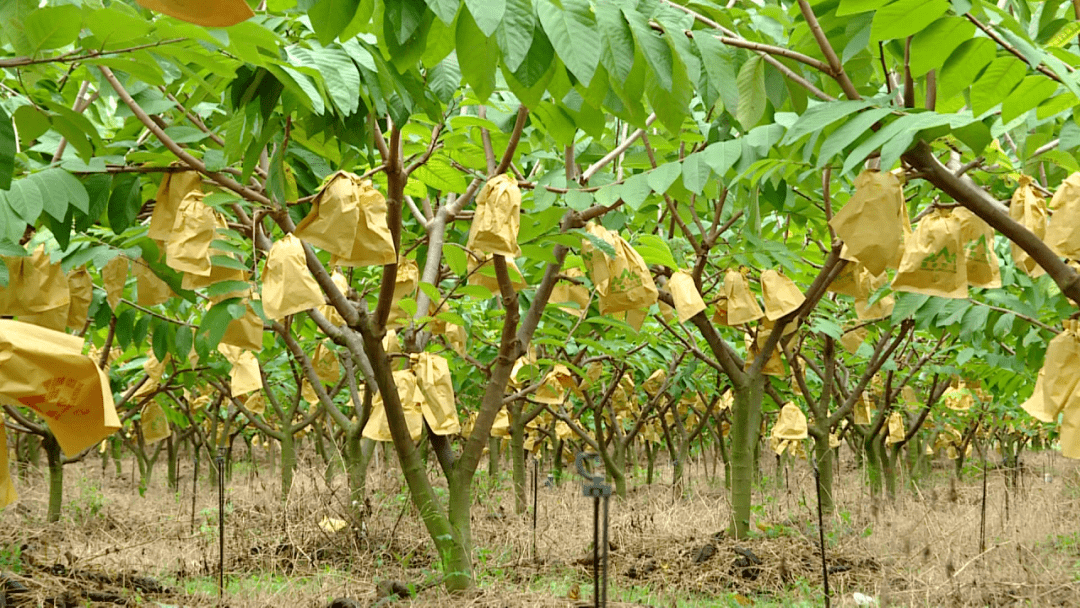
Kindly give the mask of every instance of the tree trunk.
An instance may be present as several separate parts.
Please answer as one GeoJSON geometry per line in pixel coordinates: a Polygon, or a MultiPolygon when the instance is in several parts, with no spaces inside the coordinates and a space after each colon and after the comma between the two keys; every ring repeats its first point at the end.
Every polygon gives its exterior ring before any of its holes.
{"type": "Polygon", "coordinates": [[[881,497],[883,486],[883,480],[884,452],[883,447],[877,436],[873,436],[864,441],[864,454],[869,486],[872,497],[877,498],[881,497]]]}
{"type": "Polygon", "coordinates": [[[296,465],[296,452],[295,439],[292,433],[291,427],[282,428],[283,434],[283,438],[280,442],[281,460],[280,472],[281,480],[281,490],[280,497],[283,504],[287,503],[293,482],[293,478],[296,465]]]}
{"type": "Polygon", "coordinates": [[[178,489],[178,462],[175,432],[166,438],[167,460],[167,464],[168,468],[167,473],[167,483],[170,490],[175,491],[178,489]]]}
{"type": "Polygon", "coordinates": [[[754,458],[761,422],[761,407],[764,388],[764,376],[759,375],[747,379],[747,384],[734,388],[733,419],[730,433],[732,438],[730,459],[732,472],[731,477],[732,535],[740,540],[749,536],[753,484],[755,479],[754,458]]]}
{"type": "Polygon", "coordinates": [[[821,509],[823,513],[831,513],[834,509],[835,503],[833,493],[833,450],[829,447],[828,432],[827,428],[824,433],[825,439],[814,439],[814,457],[817,464],[820,487],[820,495],[821,509]]]}
{"type": "Polygon", "coordinates": [[[493,436],[489,438],[488,451],[489,458],[488,461],[488,471],[489,483],[493,488],[497,486],[500,469],[500,451],[502,442],[501,438],[493,436]]]}
{"type": "Polygon", "coordinates": [[[651,441],[646,440],[644,444],[646,452],[647,462],[647,469],[646,484],[650,486],[653,482],[655,463],[658,450],[651,441]]]}
{"type": "Polygon", "coordinates": [[[524,443],[525,422],[522,415],[522,404],[520,400],[516,400],[508,406],[511,432],[510,449],[513,472],[513,481],[515,501],[515,514],[521,515],[527,511],[526,482],[526,463],[524,443]]]}
{"type": "Polygon", "coordinates": [[[47,520],[49,523],[59,521],[63,498],[63,456],[60,446],[50,431],[42,439],[42,446],[46,452],[49,476],[49,495],[47,515],[47,520]]]}

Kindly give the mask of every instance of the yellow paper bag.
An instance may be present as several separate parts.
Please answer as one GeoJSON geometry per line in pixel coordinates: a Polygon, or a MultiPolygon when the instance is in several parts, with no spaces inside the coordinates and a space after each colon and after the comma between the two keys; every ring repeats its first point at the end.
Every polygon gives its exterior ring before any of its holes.
{"type": "MultiPolygon", "coordinates": [[[[354,174],[340,171],[328,177],[322,189],[315,197],[308,215],[297,225],[294,234],[302,240],[342,258],[351,257],[361,217],[359,194],[359,179],[354,174]]],[[[385,213],[385,199],[383,205],[385,213]]]]}
{"type": "Polygon", "coordinates": [[[86,448],[94,445],[120,428],[121,424],[116,412],[108,378],[92,359],[82,354],[82,339],[62,333],[11,320],[0,320],[0,402],[10,405],[28,407],[43,417],[66,456],[73,457],[86,448]]]}
{"type": "Polygon", "coordinates": [[[216,235],[217,220],[213,209],[203,203],[203,193],[196,190],[188,193],[181,202],[176,215],[172,231],[166,241],[166,264],[177,271],[204,276],[210,275],[212,266],[210,246],[216,235]]]}
{"type": "Polygon", "coordinates": [[[625,311],[638,311],[646,309],[656,302],[658,292],[647,265],[639,253],[635,250],[617,233],[610,231],[591,221],[586,227],[587,232],[597,239],[606,242],[614,251],[614,256],[609,256],[606,252],[598,250],[591,241],[586,239],[582,241],[582,257],[589,271],[590,279],[596,287],[599,299],[600,313],[605,315],[625,311]]]}
{"type": "Polygon", "coordinates": [[[727,324],[734,326],[745,324],[763,317],[764,313],[760,307],[754,294],[750,291],[748,283],[744,275],[738,270],[731,269],[726,272],[723,288],[727,303],[726,309],[727,315],[727,324]]]}
{"type": "Polygon", "coordinates": [[[418,285],[419,273],[416,261],[403,257],[398,260],[393,298],[387,321],[387,326],[402,326],[410,314],[398,304],[403,299],[410,298],[414,299],[418,285]]]}
{"type": "Polygon", "coordinates": [[[937,209],[921,220],[905,250],[900,267],[892,283],[892,288],[896,290],[950,298],[968,298],[966,267],[963,248],[960,239],[960,222],[948,209],[937,209]]]}
{"type": "Polygon", "coordinates": [[[914,388],[909,385],[905,385],[902,389],[901,394],[902,399],[909,410],[918,409],[922,405],[914,388]]]}
{"type": "Polygon", "coordinates": [[[70,300],[66,325],[69,329],[80,330],[85,325],[93,296],[93,284],[91,276],[84,266],[68,274],[68,283],[70,300]]]}
{"type": "Polygon", "coordinates": [[[5,425],[2,416],[0,416],[0,509],[2,509],[18,500],[18,495],[15,489],[10,476],[8,459],[7,436],[5,425]]]}
{"type": "Polygon", "coordinates": [[[230,392],[236,397],[262,389],[262,383],[259,364],[258,360],[251,351],[223,343],[218,344],[218,350],[232,365],[230,376],[230,392]]]}
{"type": "Polygon", "coordinates": [[[865,340],[868,334],[868,330],[864,327],[845,330],[840,339],[842,347],[850,354],[855,355],[865,340]]]}
{"type": "Polygon", "coordinates": [[[1035,390],[1031,398],[1022,405],[1023,409],[1036,418],[1044,422],[1054,422],[1069,401],[1080,384],[1080,373],[1075,366],[1080,357],[1080,320],[1066,320],[1063,324],[1065,330],[1050,341],[1046,352],[1044,364],[1038,375],[1035,390]]]}
{"type": "Polygon", "coordinates": [[[0,287],[0,315],[28,317],[50,313],[58,314],[62,310],[64,316],[58,329],[63,329],[63,321],[66,320],[70,299],[69,287],[59,264],[53,264],[43,246],[37,248],[30,257],[3,257],[8,273],[8,283],[6,287],[0,287]]]}
{"type": "Polygon", "coordinates": [[[155,392],[160,384],[161,379],[172,356],[167,353],[163,361],[158,361],[152,350],[143,365],[143,369],[147,376],[147,381],[132,395],[137,399],[150,395],[155,392]]]}
{"type": "Polygon", "coordinates": [[[680,270],[674,273],[668,282],[667,287],[671,294],[680,322],[684,323],[697,314],[705,310],[706,306],[694,282],[693,277],[688,273],[680,270]]]}
{"type": "Polygon", "coordinates": [[[304,249],[301,241],[291,234],[274,243],[267,257],[263,274],[262,299],[264,312],[268,318],[275,320],[325,304],[322,293],[307,267],[304,249]]]}
{"type": "MultiPolygon", "coordinates": [[[[748,334],[744,337],[747,348],[748,355],[745,360],[744,364],[744,368],[748,370],[760,354],[766,343],[772,331],[759,326],[756,339],[751,338],[748,334]]],[[[762,369],[764,375],[782,376],[786,375],[779,347],[773,349],[762,369]]]]}
{"type": "Polygon", "coordinates": [[[787,402],[782,408],[771,432],[771,437],[782,440],[800,440],[808,437],[807,419],[805,415],[798,406],[791,402],[787,402]]]}
{"type": "MultiPolygon", "coordinates": [[[[318,307],[319,312],[333,325],[338,326],[344,326],[346,323],[334,305],[330,304],[326,304],[318,307]]],[[[336,268],[331,275],[331,279],[339,291],[348,297],[349,289],[348,278],[338,270],[336,268]]]]}
{"type": "MultiPolygon", "coordinates": [[[[414,442],[420,438],[423,428],[424,416],[418,401],[414,395],[416,388],[416,377],[411,369],[393,371],[393,375],[411,438],[414,442]]],[[[377,391],[374,395],[372,401],[373,406],[371,415],[363,431],[363,436],[376,441],[384,442],[393,441],[386,416],[385,408],[381,393],[377,391]]]]}
{"type": "Polygon", "coordinates": [[[505,174],[490,179],[484,186],[476,199],[476,209],[470,230],[467,248],[489,254],[499,254],[511,259],[520,257],[521,253],[517,243],[520,217],[521,193],[516,181],[512,176],[505,174]]]}
{"type": "Polygon", "coordinates": [[[770,321],[775,321],[788,314],[797,310],[805,300],[803,293],[793,281],[773,269],[766,269],[761,275],[762,296],[765,304],[765,317],[770,321]]]}
{"type": "Polygon", "coordinates": [[[886,445],[892,445],[903,441],[906,433],[902,415],[898,412],[893,411],[890,415],[888,421],[888,433],[885,441],[886,445]]]}
{"type": "Polygon", "coordinates": [[[445,338],[452,349],[462,357],[465,353],[465,344],[467,336],[466,332],[464,328],[455,324],[447,323],[444,333],[445,338]]]}
{"type": "Polygon", "coordinates": [[[461,432],[458,416],[452,379],[447,360],[436,354],[424,352],[415,355],[414,368],[417,389],[414,396],[420,401],[421,411],[432,433],[438,435],[453,435],[461,432]]]}
{"type": "Polygon", "coordinates": [[[904,248],[906,209],[902,186],[895,175],[888,172],[864,171],[855,180],[855,192],[845,206],[835,214],[830,223],[839,238],[843,240],[850,254],[875,275],[880,275],[887,268],[896,267],[904,248]]]}
{"type": "Polygon", "coordinates": [[[566,389],[570,388],[574,386],[573,378],[568,369],[565,365],[557,364],[545,376],[544,382],[534,394],[533,399],[538,402],[550,405],[560,405],[566,400],[566,389]]]}
{"type": "MultiPolygon", "coordinates": [[[[478,258],[473,257],[477,254],[470,254],[468,258],[469,285],[481,286],[487,288],[493,295],[497,296],[501,293],[491,255],[478,258]]],[[[504,256],[507,266],[508,274],[514,290],[519,291],[526,288],[527,284],[513,259],[504,256]]]]}
{"type": "Polygon", "coordinates": [[[265,398],[260,390],[248,396],[244,404],[246,409],[251,413],[255,415],[262,415],[265,411],[265,398]]]}
{"type": "Polygon", "coordinates": [[[134,272],[137,283],[137,301],[140,306],[153,306],[164,303],[172,297],[173,293],[169,286],[154,273],[150,268],[140,261],[135,261],[134,266],[134,272]]]}
{"type": "Polygon", "coordinates": [[[341,376],[341,365],[334,351],[325,347],[321,342],[316,348],[311,360],[314,370],[322,383],[332,385],[338,382],[341,376]]]}
{"type": "Polygon", "coordinates": [[[661,368],[655,370],[645,381],[642,386],[643,390],[651,397],[655,397],[656,394],[664,384],[667,378],[666,370],[661,368]]]}
{"type": "Polygon", "coordinates": [[[140,414],[140,419],[144,441],[148,444],[155,443],[164,439],[171,435],[171,429],[169,425],[168,420],[161,406],[155,401],[151,400],[145,404],[140,414]]]}
{"type": "Polygon", "coordinates": [[[960,221],[960,234],[964,247],[968,284],[973,287],[992,288],[998,288],[1002,286],[1000,274],[999,261],[994,250],[994,230],[984,221],[968,209],[963,207],[958,207],[953,210],[953,215],[960,221]]]}
{"type": "Polygon", "coordinates": [[[854,418],[855,424],[862,425],[870,425],[876,409],[869,395],[864,392],[860,397],[859,401],[854,405],[854,418]]]}
{"type": "Polygon", "coordinates": [[[106,300],[115,313],[118,304],[122,297],[129,271],[128,260],[125,256],[121,255],[115,257],[107,263],[101,271],[103,286],[106,292],[106,300]]]}
{"type": "Polygon", "coordinates": [[[221,343],[260,353],[263,346],[263,333],[264,329],[263,322],[249,301],[245,302],[245,316],[230,322],[222,338],[221,343]]]}
{"type": "Polygon", "coordinates": [[[1075,260],[1080,258],[1080,171],[1072,174],[1063,182],[1053,196],[1050,202],[1050,208],[1054,210],[1046,230],[1045,240],[1048,246],[1060,256],[1075,260]]]}
{"type": "Polygon", "coordinates": [[[553,288],[549,303],[557,305],[559,309],[572,315],[583,316],[587,313],[591,298],[589,288],[567,279],[577,279],[584,276],[584,272],[578,268],[566,268],[563,273],[564,278],[560,279],[553,288]],[[571,302],[574,306],[570,306],[571,302]]]}
{"type": "Polygon", "coordinates": [[[374,188],[371,182],[348,172],[338,172],[331,177],[317,199],[317,204],[298,227],[299,237],[333,253],[330,264],[349,267],[386,265],[394,263],[398,258],[387,222],[387,204],[384,195],[374,188]]]}
{"type": "Polygon", "coordinates": [[[167,241],[173,229],[176,216],[182,201],[190,192],[195,191],[201,192],[201,175],[195,171],[181,171],[165,173],[156,195],[155,202],[148,231],[148,237],[160,242],[167,241]]]}
{"type": "Polygon", "coordinates": [[[504,406],[497,414],[497,415],[490,432],[491,437],[506,438],[511,437],[509,413],[504,406]]]}
{"type": "MultiPolygon", "coordinates": [[[[1044,239],[1046,235],[1048,215],[1045,200],[1032,186],[1032,178],[1022,174],[1018,181],[1018,186],[1012,197],[1009,210],[1010,217],[1028,229],[1038,238],[1044,239]]],[[[1045,271],[1021,248],[1013,242],[1011,249],[1015,265],[1033,278],[1043,275],[1045,271]]]]}
{"type": "Polygon", "coordinates": [[[301,396],[304,401],[313,406],[318,404],[320,400],[317,392],[314,387],[306,377],[302,379],[301,386],[301,396]]]}

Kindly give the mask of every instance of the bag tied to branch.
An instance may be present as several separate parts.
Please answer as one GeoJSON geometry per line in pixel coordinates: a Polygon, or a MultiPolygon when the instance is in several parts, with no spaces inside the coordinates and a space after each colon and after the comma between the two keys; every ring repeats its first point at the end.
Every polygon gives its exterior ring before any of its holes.
{"type": "Polygon", "coordinates": [[[467,248],[489,254],[499,254],[511,259],[519,257],[521,253],[517,242],[520,220],[521,192],[515,179],[509,175],[500,175],[489,180],[484,186],[476,199],[476,208],[469,235],[467,248]]]}
{"type": "Polygon", "coordinates": [[[797,310],[805,300],[805,296],[795,283],[790,279],[773,269],[767,269],[762,273],[760,278],[765,309],[765,317],[770,321],[775,321],[788,314],[797,310]]]}
{"type": "Polygon", "coordinates": [[[1000,264],[994,249],[994,229],[968,209],[963,207],[958,207],[953,210],[953,216],[960,221],[960,237],[963,244],[966,262],[967,280],[970,287],[991,288],[998,288],[1002,287],[1000,272],[1000,264]]]}
{"type": "Polygon", "coordinates": [[[599,243],[605,243],[611,252],[603,251],[589,239],[582,240],[582,256],[589,271],[589,277],[598,290],[600,313],[606,315],[619,312],[647,309],[657,300],[658,292],[647,265],[640,254],[617,233],[610,231],[591,221],[586,227],[587,232],[599,243]]]}
{"type": "Polygon", "coordinates": [[[1054,211],[1047,227],[1045,240],[1048,246],[1060,256],[1074,260],[1080,259],[1080,172],[1070,174],[1054,194],[1050,202],[1050,208],[1054,211]]]}
{"type": "Polygon", "coordinates": [[[140,419],[144,441],[148,444],[152,444],[171,436],[171,429],[169,425],[168,420],[161,406],[156,401],[150,400],[143,408],[140,415],[140,419]]]}
{"type": "Polygon", "coordinates": [[[0,417],[0,509],[2,509],[18,500],[18,496],[10,476],[8,458],[7,435],[5,426],[2,415],[0,417]]]}
{"type": "Polygon", "coordinates": [[[121,425],[116,412],[108,378],[92,359],[82,353],[83,339],[64,333],[10,320],[0,320],[0,403],[32,409],[44,419],[66,456],[73,457],[86,448],[96,444],[119,429],[121,425]]]}
{"type": "Polygon", "coordinates": [[[726,301],[726,316],[727,324],[733,326],[741,325],[762,318],[765,314],[760,307],[755,296],[751,291],[748,283],[743,273],[738,270],[729,269],[725,276],[723,288],[726,301]]]}
{"type": "Polygon", "coordinates": [[[93,297],[93,285],[92,278],[84,266],[73,271],[67,276],[70,298],[67,321],[67,327],[71,329],[80,330],[85,324],[93,297]]]}
{"type": "MultiPolygon", "coordinates": [[[[1018,186],[1012,197],[1009,210],[1011,218],[1015,220],[1041,239],[1045,238],[1047,229],[1048,213],[1046,206],[1045,199],[1039,195],[1032,185],[1033,179],[1029,176],[1021,175],[1018,181],[1018,186]]],[[[1044,269],[1019,246],[1013,243],[1011,249],[1015,265],[1034,279],[1046,273],[1044,269]]]]}
{"type": "Polygon", "coordinates": [[[156,195],[155,202],[148,231],[148,237],[156,241],[163,242],[167,241],[172,233],[177,213],[184,198],[191,192],[196,191],[201,193],[201,175],[195,171],[180,171],[165,173],[156,195]]]}
{"type": "Polygon", "coordinates": [[[177,271],[203,276],[210,276],[212,267],[210,245],[216,236],[217,218],[212,208],[203,203],[203,193],[196,190],[188,193],[182,201],[178,209],[173,227],[166,241],[166,264],[177,271]]]}
{"type": "MultiPolygon", "coordinates": [[[[424,416],[420,406],[420,402],[415,398],[416,384],[416,376],[411,369],[393,371],[394,381],[412,441],[416,441],[420,438],[423,428],[424,416]]],[[[382,394],[377,388],[371,387],[366,390],[375,390],[372,401],[372,411],[368,421],[362,433],[364,437],[381,442],[389,442],[393,440],[389,427],[382,394]]]]}
{"type": "Polygon", "coordinates": [[[171,288],[150,269],[141,259],[134,263],[134,271],[137,287],[137,301],[140,306],[153,306],[161,304],[169,300],[173,295],[171,288]]]}
{"type": "Polygon", "coordinates": [[[264,312],[269,319],[280,320],[286,316],[324,305],[325,301],[314,278],[308,269],[302,242],[290,233],[273,244],[266,260],[263,274],[262,299],[264,312]]]}
{"type": "Polygon", "coordinates": [[[447,360],[436,354],[423,352],[413,356],[413,368],[416,378],[415,398],[419,399],[422,413],[433,435],[453,435],[461,432],[458,416],[452,378],[447,360]]]}
{"type": "Polygon", "coordinates": [[[905,229],[907,214],[902,187],[897,177],[890,172],[864,171],[855,179],[855,192],[845,206],[835,214],[830,223],[838,237],[842,239],[850,254],[875,275],[879,275],[889,268],[896,268],[904,249],[905,229]]]}
{"type": "Polygon", "coordinates": [[[549,303],[555,305],[561,310],[569,314],[581,317],[587,314],[591,298],[589,288],[572,280],[584,277],[584,271],[579,268],[566,268],[563,273],[564,278],[560,278],[553,288],[549,303]]]}
{"type": "Polygon", "coordinates": [[[306,219],[302,238],[306,240],[317,239],[323,241],[323,246],[312,240],[314,244],[334,253],[330,264],[349,267],[386,265],[394,263],[397,257],[387,220],[388,207],[384,196],[368,181],[346,172],[339,172],[333,176],[320,195],[324,196],[318,211],[314,208],[306,219]],[[355,215],[359,220],[350,226],[338,226],[338,221],[344,222],[355,215]]]}
{"type": "Polygon", "coordinates": [[[968,297],[966,263],[963,257],[964,253],[960,238],[960,221],[947,209],[937,209],[921,220],[907,246],[899,269],[892,283],[892,288],[896,290],[950,298],[964,299],[968,297]]]}
{"type": "Polygon", "coordinates": [[[1055,422],[1061,413],[1062,419],[1059,436],[1063,456],[1070,458],[1080,458],[1080,368],[1076,363],[1080,357],[1080,320],[1066,320],[1063,324],[1065,329],[1048,344],[1043,368],[1039,372],[1033,394],[1022,406],[1025,411],[1042,422],[1055,422]]]}
{"type": "Polygon", "coordinates": [[[706,306],[695,284],[692,276],[685,271],[679,270],[668,280],[667,287],[672,297],[679,320],[682,324],[686,322],[697,314],[705,310],[706,306]]]}
{"type": "Polygon", "coordinates": [[[220,342],[259,353],[263,346],[263,321],[255,310],[250,301],[245,303],[245,313],[242,318],[231,320],[220,342]]]}
{"type": "Polygon", "coordinates": [[[771,432],[771,443],[775,453],[779,455],[788,449],[794,447],[794,443],[798,442],[808,437],[807,418],[800,408],[791,402],[787,402],[782,408],[771,432]]]}

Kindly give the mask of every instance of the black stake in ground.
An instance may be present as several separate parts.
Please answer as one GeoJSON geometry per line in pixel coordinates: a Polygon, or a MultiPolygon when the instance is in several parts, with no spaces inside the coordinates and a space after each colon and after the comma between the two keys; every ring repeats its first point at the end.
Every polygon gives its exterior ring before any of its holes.
{"type": "Polygon", "coordinates": [[[219,523],[219,579],[218,583],[219,599],[219,605],[223,605],[224,585],[224,536],[225,526],[224,522],[225,518],[224,482],[225,470],[225,448],[218,448],[216,460],[218,473],[219,523]]]}
{"type": "Polygon", "coordinates": [[[819,540],[822,563],[822,570],[824,590],[824,603],[826,608],[829,608],[831,604],[825,543],[823,520],[823,514],[821,504],[822,488],[820,478],[820,474],[817,461],[813,459],[813,467],[817,498],[817,511],[819,522],[819,540]]]}
{"type": "Polygon", "coordinates": [[[986,509],[987,487],[987,479],[986,458],[984,450],[980,449],[980,453],[982,458],[982,486],[981,509],[980,534],[979,554],[985,552],[986,548],[985,538],[986,526],[986,509]]]}
{"type": "Polygon", "coordinates": [[[574,459],[578,473],[585,479],[583,483],[583,495],[593,498],[593,525],[594,531],[593,555],[594,607],[599,608],[606,605],[607,568],[608,560],[608,506],[611,493],[611,486],[605,483],[604,475],[592,475],[584,464],[588,459],[600,463],[600,458],[599,454],[579,452],[574,459]],[[602,497],[604,504],[603,534],[601,539],[600,526],[600,501],[602,497]],[[600,569],[601,559],[603,563],[603,576],[601,581],[600,569]],[[603,545],[601,550],[601,541],[603,545]]]}

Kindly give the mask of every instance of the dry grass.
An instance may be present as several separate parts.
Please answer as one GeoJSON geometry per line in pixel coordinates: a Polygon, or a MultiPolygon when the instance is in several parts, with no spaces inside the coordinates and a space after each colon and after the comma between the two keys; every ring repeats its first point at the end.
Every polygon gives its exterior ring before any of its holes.
{"type": "MultiPolygon", "coordinates": [[[[479,475],[473,518],[477,591],[450,597],[440,587],[434,552],[392,466],[371,469],[370,510],[363,529],[326,533],[317,524],[325,516],[348,519],[347,494],[341,474],[330,487],[312,457],[302,462],[288,506],[278,504],[278,479],[264,461],[258,470],[239,462],[226,488],[226,604],[237,608],[261,606],[323,607],[332,597],[352,597],[365,606],[377,603],[377,582],[391,579],[424,588],[410,605],[425,607],[575,606],[591,598],[592,508],[575,480],[540,490],[536,560],[532,554],[531,516],[515,516],[508,480],[493,490],[483,474],[479,475]]],[[[890,502],[872,500],[859,472],[846,465],[837,478],[837,511],[825,521],[834,605],[851,605],[856,590],[891,606],[1074,606],[1080,599],[1080,467],[1046,452],[1030,456],[1020,489],[1007,492],[1004,472],[989,470],[985,551],[980,554],[981,477],[974,471],[952,488],[949,462],[890,502]]],[[[217,495],[203,471],[191,526],[191,465],[182,472],[180,492],[166,490],[162,463],[146,496],[141,498],[129,476],[133,461],[128,458],[121,479],[94,462],[67,467],[63,521],[45,525],[46,483],[35,471],[19,482],[20,503],[0,513],[0,571],[28,586],[27,605],[87,605],[86,590],[144,605],[217,605],[217,495]],[[170,588],[167,593],[153,593],[154,580],[170,588]]],[[[670,484],[670,467],[660,469],[666,479],[651,486],[631,484],[630,497],[611,501],[611,605],[821,605],[821,570],[812,475],[804,462],[791,463],[784,484],[775,483],[772,462],[755,497],[758,538],[739,543],[722,537],[729,512],[721,480],[710,480],[700,466],[692,466],[686,488],[678,496],[670,484]],[[747,569],[737,567],[738,551],[750,550],[762,563],[747,569]]]]}

